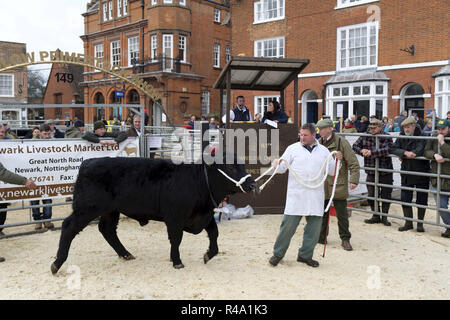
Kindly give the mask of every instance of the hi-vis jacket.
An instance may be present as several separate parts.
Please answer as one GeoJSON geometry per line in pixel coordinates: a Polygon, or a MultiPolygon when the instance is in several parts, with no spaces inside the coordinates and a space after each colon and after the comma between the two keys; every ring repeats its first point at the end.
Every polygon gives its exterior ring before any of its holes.
{"type": "MultiPolygon", "coordinates": [[[[330,153],[328,149],[318,143],[310,153],[300,142],[290,145],[285,151],[281,158],[285,159],[289,164],[292,170],[295,170],[296,176],[307,185],[317,185],[323,177],[323,174],[319,176],[317,180],[311,181],[305,181],[305,179],[311,179],[318,176],[320,170],[326,161],[327,158],[330,153]]],[[[293,176],[293,174],[290,169],[288,180],[288,184],[286,202],[284,214],[289,215],[312,216],[323,216],[325,196],[324,187],[323,183],[317,189],[312,189],[305,187],[297,182],[293,176]]],[[[331,157],[328,167],[328,175],[334,175],[335,163],[335,158],[331,157]]],[[[282,162],[278,168],[277,173],[284,173],[287,169],[286,163],[282,162]]]]}

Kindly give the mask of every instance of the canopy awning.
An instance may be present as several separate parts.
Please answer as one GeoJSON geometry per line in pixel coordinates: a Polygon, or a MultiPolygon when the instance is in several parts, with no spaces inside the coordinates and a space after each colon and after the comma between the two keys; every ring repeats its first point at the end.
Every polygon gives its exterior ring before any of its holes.
{"type": "Polygon", "coordinates": [[[230,89],[243,90],[281,91],[285,89],[309,63],[309,59],[294,59],[272,58],[261,58],[253,57],[233,56],[222,71],[214,85],[216,89],[227,89],[227,73],[231,72],[230,83],[230,89]]]}
{"type": "Polygon", "coordinates": [[[325,83],[325,85],[338,84],[357,82],[380,81],[390,81],[391,79],[382,72],[355,72],[351,73],[343,74],[333,76],[328,79],[325,83]]]}

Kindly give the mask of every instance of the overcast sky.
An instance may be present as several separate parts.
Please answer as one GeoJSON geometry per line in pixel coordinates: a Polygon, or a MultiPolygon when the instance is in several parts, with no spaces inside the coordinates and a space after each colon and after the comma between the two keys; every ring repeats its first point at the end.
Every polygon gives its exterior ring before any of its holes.
{"type": "MultiPolygon", "coordinates": [[[[79,36],[84,35],[84,18],[80,15],[86,11],[86,4],[91,0],[18,0],[12,1],[0,0],[0,41],[6,41],[26,43],[27,47],[27,52],[46,51],[52,51],[58,48],[64,51],[84,53],[83,43],[79,36]]],[[[49,68],[50,65],[38,65],[33,68],[49,68]]]]}

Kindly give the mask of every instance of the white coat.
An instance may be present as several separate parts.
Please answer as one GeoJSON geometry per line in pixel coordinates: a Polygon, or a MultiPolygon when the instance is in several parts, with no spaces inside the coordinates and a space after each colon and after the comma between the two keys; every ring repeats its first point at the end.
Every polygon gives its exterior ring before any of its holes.
{"type": "MultiPolygon", "coordinates": [[[[311,153],[299,142],[289,146],[285,151],[281,158],[286,160],[289,164],[291,169],[295,170],[297,177],[303,181],[307,185],[317,185],[323,177],[324,172],[317,180],[311,181],[306,181],[303,179],[311,179],[318,176],[320,170],[324,164],[330,152],[327,148],[320,144],[315,147],[311,153]]],[[[323,216],[325,196],[323,184],[316,189],[312,189],[305,187],[297,182],[290,170],[288,180],[288,184],[285,209],[284,214],[288,215],[311,216],[323,216]]],[[[328,174],[333,176],[336,162],[334,158],[331,158],[329,163],[328,174]]],[[[277,173],[284,173],[288,168],[283,161],[278,168],[277,173]]]]}

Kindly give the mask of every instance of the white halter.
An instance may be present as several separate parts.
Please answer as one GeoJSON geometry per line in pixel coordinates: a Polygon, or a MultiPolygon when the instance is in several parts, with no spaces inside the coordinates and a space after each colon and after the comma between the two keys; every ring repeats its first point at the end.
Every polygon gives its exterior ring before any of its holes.
{"type": "Polygon", "coordinates": [[[230,177],[224,172],[220,169],[216,169],[229,180],[231,181],[238,187],[242,190],[242,192],[246,193],[242,187],[241,185],[245,182],[248,177],[252,177],[250,176],[252,175],[248,174],[240,179],[241,180],[237,181],[230,177]]]}

